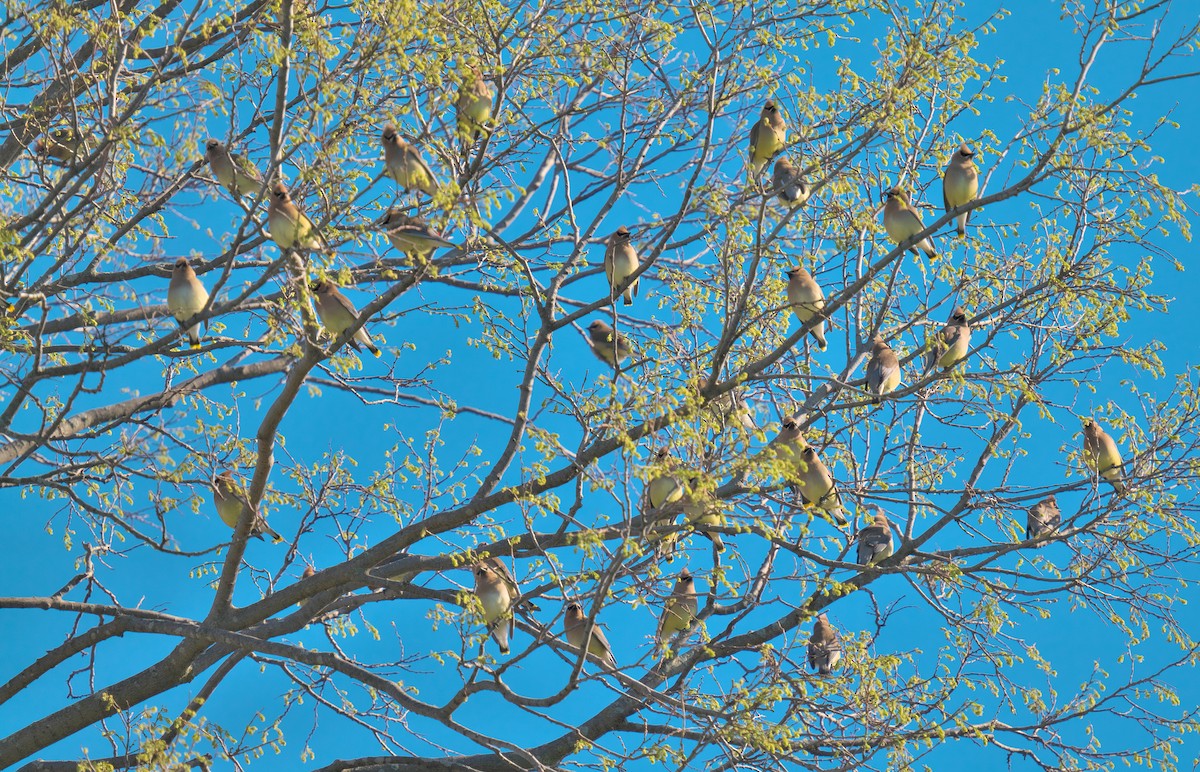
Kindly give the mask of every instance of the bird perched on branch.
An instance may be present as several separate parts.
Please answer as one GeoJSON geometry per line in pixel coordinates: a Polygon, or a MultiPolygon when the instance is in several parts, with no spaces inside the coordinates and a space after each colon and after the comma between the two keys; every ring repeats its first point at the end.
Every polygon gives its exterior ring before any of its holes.
{"type": "Polygon", "coordinates": [[[199,324],[186,325],[187,322],[203,311],[209,300],[209,294],[194,272],[186,257],[180,257],[175,263],[168,288],[167,299],[168,309],[179,324],[186,332],[192,347],[199,347],[201,343],[199,324]]]}
{"type": "MultiPolygon", "coordinates": [[[[314,283],[311,288],[316,298],[316,310],[323,325],[333,338],[338,338],[358,320],[358,312],[354,305],[343,295],[335,284],[327,280],[322,280],[314,283]]],[[[350,341],[351,346],[357,350],[361,346],[367,348],[376,358],[381,355],[380,350],[374,345],[370,336],[363,327],[359,327],[350,341]]]]}
{"type": "Polygon", "coordinates": [[[1083,455],[1086,465],[1112,486],[1116,494],[1121,495],[1127,490],[1122,475],[1123,460],[1115,441],[1093,420],[1089,419],[1084,422],[1084,444],[1083,455]]]}
{"type": "Polygon", "coordinates": [[[749,136],[749,164],[751,176],[756,176],[762,169],[786,144],[786,123],[781,112],[773,101],[769,100],[763,106],[758,121],[752,125],[749,136]]]}
{"type": "MultiPolygon", "coordinates": [[[[943,188],[944,210],[948,213],[952,210],[967,205],[977,197],[979,186],[978,171],[973,162],[974,153],[968,145],[963,143],[952,157],[944,172],[943,179],[943,188]]],[[[966,228],[970,215],[970,210],[957,215],[957,232],[959,236],[966,236],[966,228]]]]}
{"type": "MultiPolygon", "coordinates": [[[[887,191],[884,212],[884,229],[898,246],[923,231],[925,227],[917,210],[912,206],[907,192],[902,188],[897,186],[887,191]]],[[[919,249],[929,257],[936,257],[936,252],[928,236],[909,246],[910,251],[915,255],[919,249]]]]}
{"type": "Polygon", "coordinates": [[[270,535],[275,543],[283,542],[283,537],[268,526],[265,520],[251,504],[241,483],[237,481],[229,470],[224,470],[216,475],[213,481],[213,500],[219,516],[224,523],[232,529],[236,528],[244,512],[249,508],[253,513],[253,521],[249,534],[252,537],[263,539],[264,535],[270,535]]]}
{"type": "Polygon", "coordinates": [[[205,145],[205,157],[212,172],[220,184],[224,187],[236,198],[257,193],[263,188],[263,178],[256,166],[241,155],[230,151],[225,144],[214,138],[209,138],[205,145]]]}

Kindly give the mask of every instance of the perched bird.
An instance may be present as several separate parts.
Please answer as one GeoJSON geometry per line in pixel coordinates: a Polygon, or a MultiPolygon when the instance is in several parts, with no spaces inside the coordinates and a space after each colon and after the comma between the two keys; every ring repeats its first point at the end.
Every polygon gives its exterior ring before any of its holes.
{"type": "Polygon", "coordinates": [[[436,194],[439,186],[435,176],[416,148],[401,138],[393,124],[386,123],[382,132],[382,142],[385,154],[385,171],[398,185],[406,190],[419,190],[432,197],[436,194]]]}
{"type": "Polygon", "coordinates": [[[205,145],[205,157],[219,183],[223,186],[236,198],[257,193],[263,188],[263,177],[255,165],[239,154],[230,152],[225,144],[214,138],[209,138],[205,145]]]}
{"type": "Polygon", "coordinates": [[[808,331],[822,351],[826,350],[827,344],[824,334],[825,322],[820,316],[825,304],[823,293],[819,285],[808,271],[802,267],[798,266],[788,271],[787,295],[792,311],[803,326],[815,318],[820,320],[808,331]]]}
{"type": "MultiPolygon", "coordinates": [[[[944,209],[948,213],[953,209],[966,205],[976,198],[979,186],[978,171],[973,162],[974,152],[964,142],[952,157],[945,170],[943,178],[943,189],[944,209]]],[[[957,232],[959,236],[965,236],[970,213],[966,211],[957,216],[957,232]]]]}
{"type": "Polygon", "coordinates": [[[1084,444],[1083,455],[1085,463],[1102,478],[1111,484],[1118,495],[1124,494],[1126,489],[1122,473],[1123,460],[1115,441],[1094,421],[1089,419],[1084,424],[1084,444]]]}
{"type": "MultiPolygon", "coordinates": [[[[719,418],[722,428],[738,426],[747,431],[754,431],[757,427],[753,410],[740,389],[732,389],[713,398],[709,404],[719,418]]],[[[705,383],[705,388],[711,388],[716,378],[709,378],[705,383]]]]}
{"type": "Polygon", "coordinates": [[[808,644],[808,661],[810,668],[818,670],[821,675],[829,675],[841,659],[842,653],[842,647],[838,634],[829,622],[826,614],[822,613],[818,617],[808,644]]]}
{"type": "Polygon", "coordinates": [[[882,509],[876,507],[872,525],[865,527],[858,533],[857,562],[865,566],[871,566],[890,557],[894,551],[893,534],[890,523],[882,509]]]}
{"type": "Polygon", "coordinates": [[[1054,495],[1050,495],[1030,508],[1027,513],[1027,525],[1025,535],[1025,539],[1035,539],[1053,535],[1061,524],[1061,514],[1054,495]]]}
{"type": "Polygon", "coordinates": [[[927,370],[939,367],[945,370],[949,370],[966,357],[970,347],[971,330],[964,309],[960,306],[955,306],[947,323],[934,337],[927,358],[927,370]]]}
{"type": "Polygon", "coordinates": [[[811,195],[811,189],[800,176],[797,170],[786,157],[781,157],[775,163],[773,170],[773,188],[779,201],[788,207],[794,207],[804,204],[811,195]]]}
{"type": "MultiPolygon", "coordinates": [[[[704,488],[702,473],[694,472],[684,478],[685,492],[681,502],[688,523],[693,526],[709,526],[724,527],[725,521],[719,501],[713,496],[711,491],[704,488]]],[[[697,529],[700,534],[711,541],[719,553],[726,549],[721,533],[697,529]]]]}
{"type": "Polygon", "coordinates": [[[815,506],[839,526],[845,526],[849,523],[844,513],[844,507],[835,483],[828,469],[818,456],[814,448],[808,446],[801,452],[801,458],[804,468],[799,476],[798,485],[802,499],[807,506],[815,506]]]}
{"type": "Polygon", "coordinates": [[[657,514],[658,510],[681,501],[685,493],[684,485],[674,473],[677,464],[665,447],[655,452],[654,457],[656,467],[647,480],[645,490],[648,509],[646,513],[646,523],[643,534],[648,542],[654,543],[662,538],[660,529],[674,525],[680,510],[675,510],[667,514],[657,514]]]}
{"type": "Polygon", "coordinates": [[[201,343],[199,324],[194,324],[188,327],[184,324],[201,312],[208,303],[209,295],[185,257],[181,257],[175,262],[167,294],[167,305],[170,312],[187,334],[192,347],[199,347],[201,343]]]}
{"type": "Polygon", "coordinates": [[[617,665],[610,646],[603,632],[598,625],[593,624],[589,629],[582,605],[573,601],[567,605],[565,614],[564,627],[568,642],[578,649],[582,649],[586,639],[588,655],[591,659],[615,669],[617,665]]]}
{"type": "Polygon", "coordinates": [[[803,459],[803,453],[808,446],[800,427],[800,423],[795,416],[788,416],[783,420],[781,430],[768,444],[766,452],[772,458],[787,465],[784,470],[787,479],[797,490],[803,474],[807,467],[803,459]]]}
{"type": "Polygon", "coordinates": [[[786,143],[786,125],[781,112],[772,100],[768,100],[763,107],[759,119],[751,128],[749,138],[749,154],[750,172],[752,176],[757,175],[773,156],[783,149],[786,143]]]}
{"type": "Polygon", "coordinates": [[[281,249],[320,250],[326,248],[314,225],[299,209],[293,202],[287,187],[282,183],[276,183],[271,190],[271,196],[268,207],[268,229],[272,238],[281,249]]]}
{"type": "Polygon", "coordinates": [[[509,654],[509,640],[515,629],[515,621],[512,611],[514,597],[510,590],[510,584],[490,560],[479,563],[474,567],[475,585],[475,593],[482,607],[484,620],[490,633],[504,655],[509,654]]]}
{"type": "Polygon", "coordinates": [[[693,577],[685,567],[680,573],[672,593],[666,602],[656,633],[656,638],[660,646],[664,645],[677,633],[690,630],[696,621],[698,610],[698,600],[693,577]]]}
{"type": "MultiPolygon", "coordinates": [[[[316,297],[316,309],[323,325],[332,337],[336,339],[358,320],[358,311],[350,301],[343,295],[335,284],[330,281],[323,280],[314,283],[311,287],[316,297]]],[[[364,327],[360,327],[349,342],[357,351],[360,345],[366,348],[377,358],[382,353],[373,343],[371,338],[364,327]]]]}
{"type": "Polygon", "coordinates": [[[882,401],[882,397],[888,395],[896,389],[900,382],[901,370],[898,358],[881,336],[877,335],[872,338],[872,358],[866,369],[866,380],[867,390],[875,395],[874,401],[877,405],[882,401]]]}
{"type": "MultiPolygon", "coordinates": [[[[639,258],[636,248],[630,243],[630,232],[626,226],[621,226],[609,237],[604,256],[604,267],[606,276],[610,285],[610,297],[614,298],[618,288],[640,267],[639,258]]],[[[639,280],[635,280],[623,291],[624,305],[631,305],[633,297],[637,295],[639,280]]]]}
{"type": "Polygon", "coordinates": [[[249,535],[261,539],[264,534],[270,535],[275,542],[282,542],[284,538],[268,526],[265,520],[250,503],[242,486],[233,476],[230,471],[226,470],[216,474],[213,483],[213,500],[219,516],[224,523],[235,530],[244,512],[248,508],[255,512],[249,535]]]}
{"type": "Polygon", "coordinates": [[[619,361],[631,356],[632,350],[628,342],[624,336],[614,331],[612,327],[602,320],[595,320],[589,325],[588,329],[592,351],[600,359],[615,369],[618,367],[619,361]]]}
{"type": "MultiPolygon", "coordinates": [[[[925,227],[917,211],[910,202],[907,192],[902,187],[895,187],[887,192],[884,210],[884,224],[886,232],[898,245],[920,233],[925,227]]],[[[910,246],[910,251],[915,255],[920,248],[928,257],[935,257],[936,253],[930,238],[926,237],[910,246]]]]}
{"type": "Polygon", "coordinates": [[[68,164],[72,162],[84,145],[81,136],[71,126],[51,130],[45,137],[37,139],[34,146],[35,151],[38,155],[47,156],[63,164],[68,164]]]}
{"type": "Polygon", "coordinates": [[[391,207],[380,223],[393,247],[418,262],[427,262],[438,248],[453,248],[457,246],[446,239],[423,219],[406,215],[401,207],[391,207]]]}
{"type": "Polygon", "coordinates": [[[473,68],[460,84],[456,104],[457,134],[466,142],[473,142],[490,129],[490,123],[493,105],[494,92],[491,86],[482,76],[479,70],[473,68]]]}

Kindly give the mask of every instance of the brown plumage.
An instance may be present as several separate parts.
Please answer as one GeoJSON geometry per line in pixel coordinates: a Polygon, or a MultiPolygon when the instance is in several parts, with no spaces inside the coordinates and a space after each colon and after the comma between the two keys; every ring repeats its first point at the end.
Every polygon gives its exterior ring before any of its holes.
{"type": "Polygon", "coordinates": [[[811,668],[818,670],[821,675],[829,675],[839,662],[842,655],[842,646],[837,632],[829,622],[826,614],[822,613],[818,617],[808,644],[808,663],[811,668]]]}

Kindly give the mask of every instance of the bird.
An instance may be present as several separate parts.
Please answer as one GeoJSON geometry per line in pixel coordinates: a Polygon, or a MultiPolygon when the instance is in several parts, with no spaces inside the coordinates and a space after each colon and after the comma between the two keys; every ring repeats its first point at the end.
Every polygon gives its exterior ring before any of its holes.
{"type": "Polygon", "coordinates": [[[939,367],[945,370],[949,370],[966,357],[970,347],[971,330],[967,320],[965,310],[960,306],[955,306],[946,324],[934,337],[927,359],[927,370],[939,367]]]}
{"type": "Polygon", "coordinates": [[[872,357],[866,368],[866,380],[867,390],[874,395],[873,403],[879,404],[883,397],[894,391],[900,383],[901,369],[897,355],[879,335],[874,335],[871,340],[872,348],[872,357]]]}
{"type": "Polygon", "coordinates": [[[1038,502],[1027,511],[1027,525],[1025,535],[1026,540],[1037,539],[1053,535],[1061,524],[1061,514],[1055,496],[1051,495],[1038,502]]]}
{"type": "Polygon", "coordinates": [[[693,577],[685,567],[680,573],[672,593],[666,601],[656,634],[656,638],[660,646],[664,645],[677,633],[690,630],[696,621],[698,609],[698,600],[693,577]]]}
{"type": "Polygon", "coordinates": [[[201,343],[199,323],[187,327],[185,323],[203,311],[209,300],[209,294],[192,269],[186,257],[181,257],[175,262],[167,293],[167,304],[169,312],[174,316],[181,328],[185,329],[192,347],[199,347],[201,343]]]}
{"type": "Polygon", "coordinates": [[[894,551],[894,540],[890,522],[881,508],[876,507],[872,525],[867,526],[860,530],[857,540],[857,563],[866,566],[871,566],[890,557],[894,551]]]}
{"type": "Polygon", "coordinates": [[[418,262],[427,262],[438,248],[456,248],[455,244],[446,239],[423,219],[406,215],[401,207],[391,206],[380,223],[393,247],[418,262]]]}
{"type": "Polygon", "coordinates": [[[626,338],[602,320],[595,320],[589,325],[588,330],[592,351],[600,359],[616,370],[620,361],[631,356],[632,350],[626,338]]]}
{"type": "Polygon", "coordinates": [[[768,100],[762,108],[759,119],[751,128],[749,138],[749,162],[751,176],[757,175],[773,156],[783,149],[786,143],[786,124],[781,112],[772,100],[768,100]]]}
{"type": "Polygon", "coordinates": [[[38,155],[50,157],[62,164],[67,164],[71,163],[83,146],[82,138],[76,130],[70,127],[63,127],[51,131],[44,137],[37,140],[34,146],[35,151],[38,155]]]}
{"type": "Polygon", "coordinates": [[[509,640],[515,629],[515,619],[512,612],[514,598],[510,588],[510,584],[490,560],[475,564],[473,571],[475,579],[475,594],[481,605],[485,622],[488,630],[499,647],[501,654],[507,655],[509,651],[509,640]]]}
{"type": "Polygon", "coordinates": [[[795,207],[804,204],[811,195],[811,189],[808,185],[799,175],[798,171],[787,158],[781,157],[775,163],[773,170],[773,189],[779,201],[789,207],[795,207]]]}
{"type": "Polygon", "coordinates": [[[828,469],[818,456],[814,448],[808,446],[801,452],[801,458],[804,468],[799,475],[798,485],[801,496],[806,505],[816,507],[823,512],[839,526],[849,525],[844,513],[844,507],[835,483],[828,469]]]}
{"type": "Polygon", "coordinates": [[[586,639],[589,658],[615,669],[617,665],[614,655],[605,635],[598,625],[593,623],[589,630],[582,605],[578,602],[573,601],[567,605],[565,614],[564,627],[568,642],[577,649],[582,649],[586,639]]]}
{"type": "MultiPolygon", "coordinates": [[[[944,172],[943,179],[943,190],[944,210],[948,213],[953,209],[967,205],[976,198],[979,186],[978,170],[973,162],[974,153],[967,144],[963,143],[952,157],[944,172]]],[[[957,232],[959,236],[965,236],[970,210],[957,215],[957,232]]]]}
{"type": "MultiPolygon", "coordinates": [[[[334,339],[338,338],[358,320],[358,311],[350,301],[344,296],[333,282],[321,279],[310,286],[316,297],[316,309],[324,327],[334,339]]],[[[382,353],[373,343],[371,338],[364,327],[360,327],[349,342],[357,350],[360,345],[366,348],[377,358],[382,353]]]]}
{"type": "MultiPolygon", "coordinates": [[[[638,251],[630,242],[630,230],[625,226],[620,226],[608,239],[604,257],[604,267],[606,276],[610,285],[610,295],[615,301],[615,294],[620,286],[640,267],[638,251]]],[[[623,292],[624,305],[628,306],[632,304],[632,298],[637,295],[639,280],[634,280],[623,292]]]]}
{"type": "Polygon", "coordinates": [[[324,249],[324,244],[314,225],[299,209],[293,202],[288,189],[283,183],[276,183],[271,190],[271,196],[268,207],[268,229],[272,238],[281,249],[289,249],[320,250],[324,249]]]}
{"type": "Polygon", "coordinates": [[[209,138],[205,144],[205,157],[215,177],[235,198],[256,193],[263,189],[263,177],[255,165],[239,154],[230,152],[225,144],[214,138],[209,138]]]}
{"type": "Polygon", "coordinates": [[[229,470],[223,470],[213,478],[213,500],[219,516],[224,523],[235,530],[246,508],[252,509],[254,518],[249,535],[263,540],[264,534],[271,536],[273,541],[278,543],[283,541],[283,537],[268,526],[265,520],[250,503],[242,486],[229,470]]]}
{"type": "Polygon", "coordinates": [[[1127,488],[1122,478],[1122,469],[1123,461],[1119,450],[1114,440],[1093,420],[1089,419],[1084,422],[1084,441],[1083,458],[1088,467],[1099,474],[1101,478],[1110,483],[1118,495],[1124,494],[1127,488]]]}
{"type": "MultiPolygon", "coordinates": [[[[887,191],[884,212],[884,227],[889,236],[899,245],[924,230],[925,227],[917,211],[910,202],[907,192],[902,188],[897,186],[887,191]]],[[[930,237],[926,237],[908,247],[914,255],[919,249],[931,258],[937,256],[930,237]]]]}
{"type": "Polygon", "coordinates": [[[815,339],[822,352],[828,348],[824,334],[825,322],[820,316],[825,304],[823,292],[811,274],[801,266],[796,266],[788,271],[787,295],[790,306],[797,319],[804,325],[815,319],[819,319],[808,332],[815,339]]]}
{"type": "Polygon", "coordinates": [[[783,420],[780,432],[768,443],[766,454],[776,461],[786,465],[782,469],[788,481],[794,488],[798,489],[798,483],[806,467],[803,457],[803,452],[808,446],[800,427],[800,421],[794,416],[788,416],[783,420]]]}
{"type": "MultiPolygon", "coordinates": [[[[696,526],[712,526],[721,527],[725,525],[725,519],[719,502],[712,494],[711,490],[705,490],[703,486],[703,473],[694,472],[684,477],[685,491],[681,503],[689,525],[696,526]]],[[[723,552],[726,547],[720,532],[711,532],[705,529],[696,529],[701,535],[710,540],[718,552],[723,552]]]]}
{"type": "Polygon", "coordinates": [[[829,675],[841,659],[842,653],[842,647],[838,634],[829,622],[826,614],[822,613],[818,617],[808,644],[808,663],[811,668],[818,670],[821,675],[829,675]]]}
{"type": "MultiPolygon", "coordinates": [[[[658,512],[664,508],[681,501],[685,493],[684,485],[674,473],[677,463],[665,447],[655,452],[654,456],[655,466],[647,480],[645,490],[648,509],[645,513],[645,523],[643,535],[647,542],[656,545],[663,537],[661,529],[675,525],[680,509],[675,509],[662,515],[658,512]]],[[[678,534],[669,534],[666,545],[659,545],[664,549],[673,544],[678,534]]]]}
{"type": "MultiPolygon", "coordinates": [[[[722,428],[737,426],[748,432],[754,431],[757,427],[753,410],[740,389],[731,389],[711,399],[709,404],[719,418],[722,428]]],[[[705,388],[711,388],[716,380],[715,376],[709,378],[705,383],[705,388]]]]}
{"type": "Polygon", "coordinates": [[[473,142],[489,130],[494,98],[494,92],[491,86],[483,77],[478,69],[471,69],[460,85],[456,102],[456,112],[457,134],[466,142],[473,142]]]}
{"type": "Polygon", "coordinates": [[[382,142],[385,154],[385,172],[404,190],[419,190],[432,197],[436,194],[439,186],[435,176],[416,148],[401,138],[393,124],[387,122],[382,129],[382,142]]]}

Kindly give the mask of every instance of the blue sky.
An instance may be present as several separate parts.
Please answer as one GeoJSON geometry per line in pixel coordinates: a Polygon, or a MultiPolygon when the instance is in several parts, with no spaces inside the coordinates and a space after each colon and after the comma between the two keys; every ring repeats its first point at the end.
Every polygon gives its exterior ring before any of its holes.
{"type": "MultiPolygon", "coordinates": [[[[364,357],[362,375],[385,372],[400,344],[412,344],[395,359],[399,375],[415,377],[429,361],[454,353],[435,373],[461,405],[510,415],[523,363],[500,360],[461,342],[481,334],[478,324],[424,312],[423,306],[466,307],[470,293],[427,284],[391,310],[408,313],[391,326],[373,322],[369,329],[391,348],[381,362],[364,357]]],[[[304,390],[280,428],[287,441],[276,451],[286,462],[307,466],[344,453],[355,459],[352,472],[359,483],[384,467],[385,456],[409,437],[419,449],[440,420],[435,411],[395,403],[364,407],[357,398],[324,387],[319,394],[304,390]]],[[[995,33],[983,36],[975,56],[984,61],[1003,58],[1006,78],[985,115],[959,117],[953,129],[974,138],[985,126],[1004,139],[1018,130],[1023,103],[1035,100],[1052,67],[1072,77],[1078,47],[1070,29],[1049,6],[1030,3],[997,24],[995,33]]],[[[367,617],[378,633],[378,641],[356,614],[357,636],[337,639],[369,662],[415,657],[420,699],[436,704],[450,696],[466,676],[430,658],[430,652],[458,652],[464,647],[460,631],[477,632],[479,627],[464,619],[432,626],[430,602],[407,600],[375,604],[367,617]]],[[[938,620],[905,579],[895,575],[836,603],[829,614],[844,635],[865,634],[873,626],[873,607],[895,606],[897,619],[870,642],[870,655],[904,652],[913,658],[896,666],[896,677],[929,677],[938,671],[938,651],[946,644],[938,620]]],[[[178,558],[141,550],[112,560],[105,582],[126,603],[193,618],[204,616],[211,598],[208,577],[196,569],[220,557],[178,558]]],[[[72,572],[73,553],[62,548],[62,519],[53,505],[7,490],[2,500],[21,517],[10,559],[0,570],[0,586],[11,596],[52,594],[72,572]]],[[[1028,614],[1017,633],[1053,663],[1064,696],[1099,664],[1117,674],[1125,643],[1087,613],[1072,610],[1060,599],[1049,621],[1028,614]]],[[[1188,141],[1200,131],[1200,106],[1192,81],[1142,90],[1133,102],[1135,126],[1145,126],[1168,110],[1181,127],[1158,134],[1153,149],[1168,161],[1154,170],[1176,191],[1195,187],[1200,168],[1188,141]]],[[[1195,345],[1182,329],[1169,330],[1161,315],[1146,314],[1125,326],[1131,344],[1160,341],[1168,377],[1157,379],[1116,366],[1095,374],[1098,396],[1084,396],[1075,408],[1092,411],[1111,398],[1136,415],[1139,408],[1129,386],[1166,395],[1174,375],[1195,363],[1195,345]]],[[[279,770],[316,767],[335,759],[381,752],[367,731],[323,713],[310,746],[316,757],[301,764],[299,757],[313,706],[311,698],[286,718],[287,746],[253,761],[254,769],[279,770]]],[[[251,721],[263,700],[277,700],[290,686],[277,671],[244,662],[228,677],[204,717],[233,731],[251,721]]],[[[461,722],[530,744],[557,737],[562,725],[535,719],[485,692],[475,696],[456,714],[461,722]]],[[[5,611],[9,625],[21,632],[0,642],[0,653],[10,675],[67,635],[73,620],[58,613],[5,611]]],[[[652,599],[649,606],[613,605],[600,614],[620,663],[647,662],[659,604],[652,599]]],[[[210,497],[198,475],[190,480],[201,504],[168,512],[169,530],[184,550],[208,550],[228,536],[210,508],[210,497]]],[[[142,635],[104,645],[98,653],[98,685],[129,675],[168,651],[171,642],[142,635]]],[[[555,337],[547,368],[580,391],[608,377],[580,337],[565,329],[555,337]]],[[[0,728],[11,730],[63,703],[65,674],[80,663],[74,660],[0,708],[0,728]]],[[[508,434],[504,424],[460,414],[434,450],[447,467],[475,444],[487,450],[508,434]]],[[[515,691],[535,698],[561,689],[570,666],[558,656],[542,649],[505,677],[515,691]]],[[[1074,446],[1074,426],[1040,426],[1039,448],[1025,461],[1029,480],[1048,485],[1065,475],[1060,445],[1074,446]]],[[[263,381],[208,393],[208,398],[231,406],[243,437],[250,436],[272,395],[263,381]]],[[[283,570],[285,584],[298,577],[306,559],[323,569],[339,561],[346,547],[330,526],[301,541],[301,555],[283,570]]],[[[592,679],[552,711],[555,722],[580,722],[616,696],[612,688],[592,679]]],[[[1171,320],[1193,319],[1195,279],[1158,262],[1154,289],[1173,298],[1171,320]]],[[[436,755],[439,743],[468,754],[477,748],[416,717],[400,751],[436,755]]],[[[1134,44],[1113,44],[1091,78],[1103,91],[1119,88],[1128,67],[1141,61],[1134,44]]],[[[936,769],[956,762],[995,768],[1001,755],[963,741],[933,751],[919,762],[936,769]]],[[[146,363],[86,405],[119,398],[119,389],[146,390],[163,379],[160,363],[146,363]]],[[[578,517],[589,524],[622,517],[614,497],[588,490],[578,517]]],[[[87,731],[42,754],[46,758],[75,758],[82,746],[98,757],[110,752],[96,731],[87,731]]],[[[667,287],[646,280],[634,314],[671,325],[676,318],[653,298],[667,287]]],[[[707,542],[692,536],[684,560],[709,587],[711,559],[707,542]]],[[[281,570],[284,548],[254,541],[247,559],[271,573],[281,570]]],[[[389,517],[356,524],[355,544],[372,545],[396,529],[389,517]]],[[[1097,720],[1094,730],[1106,746],[1124,743],[1127,723],[1110,717],[1097,720]]],[[[979,221],[1026,217],[1029,203],[1015,200],[982,212],[979,221]]],[[[598,230],[601,235],[644,216],[644,204],[615,210],[598,230]]],[[[1169,656],[1171,649],[1157,630],[1134,651],[1152,661],[1169,656]]],[[[432,576],[427,585],[439,589],[471,586],[468,571],[432,576]]],[[[290,538],[299,524],[295,514],[277,506],[270,513],[271,523],[290,538]]],[[[788,590],[754,618],[765,620],[805,595],[788,590]]],[[[198,688],[205,676],[158,702],[173,712],[198,688]]],[[[577,552],[562,550],[564,569],[576,571],[601,565],[577,552]]],[[[288,640],[329,649],[324,631],[312,627],[288,640]]],[[[1186,263],[1193,247],[1174,234],[1159,242],[1186,263]]],[[[829,335],[832,366],[847,349],[845,325],[829,335]]],[[[920,185],[931,185],[945,161],[930,157],[918,175],[920,185]]],[[[751,566],[761,547],[736,538],[729,559],[741,553],[751,566]]],[[[1197,693],[1192,671],[1180,669],[1172,677],[1185,695],[1197,693]]],[[[157,303],[165,296],[166,280],[139,285],[157,303]]],[[[1070,559],[1065,545],[1052,545],[1038,556],[1053,561],[1070,559]]],[[[486,540],[484,529],[472,528],[457,534],[461,545],[486,540]]],[[[252,582],[243,580],[236,601],[246,604],[259,596],[252,582]]],[[[971,532],[948,529],[936,545],[945,547],[956,535],[969,544],[971,532]]],[[[879,30],[858,29],[863,44],[848,50],[868,50],[879,30]]],[[[1043,689],[1046,683],[1029,667],[1012,670],[1043,689]]],[[[198,235],[188,246],[204,253],[217,243],[198,235]]],[[[822,48],[811,55],[818,77],[828,65],[822,48]]],[[[346,293],[360,308],[370,300],[370,293],[352,289],[346,293]]],[[[1179,754],[1184,760],[1200,757],[1200,746],[1192,742],[1179,754]]],[[[760,421],[774,420],[774,409],[758,399],[760,421]]],[[[731,113],[721,128],[732,133],[744,115],[731,113]]],[[[236,211],[223,200],[212,206],[233,221],[236,211]]],[[[541,618],[558,613],[556,600],[545,599],[541,618]]],[[[506,506],[509,529],[520,520],[515,504],[506,506]]],[[[574,449],[579,434],[564,432],[560,442],[574,449]]],[[[621,471],[638,465],[606,461],[603,468],[621,471]]],[[[519,631],[514,652],[528,646],[529,634],[519,631]]],[[[1035,768],[1020,757],[1009,760],[1012,769],[1035,768]]],[[[223,220],[213,217],[206,225],[221,236],[223,220]]],[[[968,13],[983,18],[990,10],[973,4],[968,13]]],[[[718,668],[718,677],[734,677],[736,666],[718,668]]],[[[1196,621],[1194,612],[1178,609],[1182,621],[1196,621]]],[[[598,264],[602,247],[592,247],[588,258],[598,264]]],[[[1114,255],[1123,264],[1142,255],[1114,255]]],[[[517,576],[524,580],[530,566],[520,565],[517,576]]],[[[342,685],[360,699],[361,687],[342,685]]],[[[935,185],[924,196],[934,206],[935,185]]],[[[603,278],[589,279],[601,293],[603,278]]],[[[995,160],[983,155],[984,172],[995,160]]],[[[407,498],[413,490],[395,486],[407,498]]],[[[653,591],[670,589],[664,580],[653,591]]]]}

